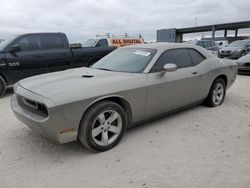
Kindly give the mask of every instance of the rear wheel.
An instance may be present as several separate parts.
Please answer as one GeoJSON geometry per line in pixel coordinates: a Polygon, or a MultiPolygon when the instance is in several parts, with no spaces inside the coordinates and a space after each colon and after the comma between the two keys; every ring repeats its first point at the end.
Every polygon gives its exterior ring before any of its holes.
{"type": "Polygon", "coordinates": [[[206,100],[206,104],[211,107],[215,107],[221,105],[223,102],[225,97],[226,91],[226,85],[225,81],[221,78],[219,78],[215,80],[211,88],[208,96],[206,100]]]}
{"type": "Polygon", "coordinates": [[[6,88],[6,83],[4,79],[0,76],[0,97],[1,97],[5,94],[6,88]]]}
{"type": "Polygon", "coordinates": [[[78,137],[82,144],[89,149],[93,151],[105,151],[110,149],[118,144],[122,137],[124,133],[126,128],[127,120],[126,114],[122,107],[116,103],[108,101],[103,101],[92,106],[84,116],[82,120],[80,125],[78,137]]]}

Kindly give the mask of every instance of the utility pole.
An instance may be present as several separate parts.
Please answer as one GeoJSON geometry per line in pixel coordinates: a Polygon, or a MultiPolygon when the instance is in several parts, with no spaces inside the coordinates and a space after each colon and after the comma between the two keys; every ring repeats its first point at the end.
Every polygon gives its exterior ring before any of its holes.
{"type": "Polygon", "coordinates": [[[199,18],[195,17],[195,27],[197,27],[197,23],[198,19],[199,18]]]}

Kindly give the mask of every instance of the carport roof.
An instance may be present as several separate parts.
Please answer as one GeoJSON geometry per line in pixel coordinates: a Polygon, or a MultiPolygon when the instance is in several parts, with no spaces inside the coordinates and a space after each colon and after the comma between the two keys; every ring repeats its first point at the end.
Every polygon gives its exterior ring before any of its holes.
{"type": "Polygon", "coordinates": [[[200,32],[204,32],[211,31],[213,28],[214,26],[215,30],[235,30],[239,29],[250,28],[250,21],[243,21],[241,22],[236,22],[220,24],[208,25],[204,26],[200,26],[184,28],[176,29],[176,31],[178,34],[193,33],[200,32]]]}

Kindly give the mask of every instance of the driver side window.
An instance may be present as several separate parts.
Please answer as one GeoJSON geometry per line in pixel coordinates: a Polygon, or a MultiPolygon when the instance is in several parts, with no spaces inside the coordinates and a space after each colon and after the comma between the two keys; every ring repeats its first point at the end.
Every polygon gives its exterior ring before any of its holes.
{"type": "Polygon", "coordinates": [[[157,72],[161,71],[164,65],[169,63],[176,64],[178,69],[183,68],[189,67],[193,66],[191,58],[186,49],[172,49],[174,50],[169,50],[163,53],[158,60],[152,69],[151,72],[157,72]]]}
{"type": "Polygon", "coordinates": [[[40,50],[41,48],[41,40],[40,36],[27,36],[25,37],[24,37],[19,40],[14,44],[12,46],[18,45],[19,47],[20,45],[21,51],[27,51],[40,50]]]}

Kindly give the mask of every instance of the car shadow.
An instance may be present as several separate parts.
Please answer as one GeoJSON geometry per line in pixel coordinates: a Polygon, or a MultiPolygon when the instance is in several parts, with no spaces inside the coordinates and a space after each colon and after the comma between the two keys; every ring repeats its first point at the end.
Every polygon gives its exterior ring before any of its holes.
{"type": "MultiPolygon", "coordinates": [[[[64,160],[76,157],[85,157],[102,154],[100,153],[92,152],[85,148],[81,143],[77,141],[64,144],[57,144],[53,143],[45,138],[26,127],[23,127],[18,129],[20,131],[16,131],[17,136],[13,136],[13,138],[20,138],[15,143],[17,147],[21,147],[22,149],[21,153],[31,153],[28,155],[32,155],[32,157],[36,157],[36,155],[42,155],[44,159],[50,159],[53,161],[56,159],[64,160]]],[[[203,106],[199,106],[191,108],[182,111],[167,115],[155,120],[151,120],[143,123],[141,123],[128,129],[121,142],[124,145],[127,139],[132,139],[140,134],[140,131],[152,131],[152,125],[157,130],[158,123],[164,121],[172,121],[185,113],[192,113],[200,108],[207,108],[203,106]]],[[[113,150],[117,151],[116,146],[113,150]]],[[[118,151],[121,149],[118,147],[118,151]]],[[[26,126],[22,124],[21,126],[26,126]]],[[[112,152],[111,150],[107,152],[112,152]]],[[[170,126],[172,125],[167,125],[170,126]]],[[[170,128],[172,127],[167,127],[170,128]]],[[[118,146],[119,147],[119,143],[118,146]]]]}
{"type": "Polygon", "coordinates": [[[238,75],[243,76],[250,76],[250,72],[238,72],[238,75]]]}
{"type": "Polygon", "coordinates": [[[38,158],[43,160],[41,161],[56,162],[61,163],[61,161],[64,161],[71,158],[78,157],[80,156],[82,158],[86,157],[90,155],[94,155],[95,153],[88,150],[78,142],[77,141],[64,144],[60,144],[54,143],[48,140],[39,134],[36,133],[27,127],[23,127],[26,125],[21,124],[22,127],[17,130],[15,132],[15,137],[13,134],[8,140],[11,142],[8,142],[10,148],[20,148],[15,151],[15,155],[22,156],[27,156],[30,158],[38,158]]]}

